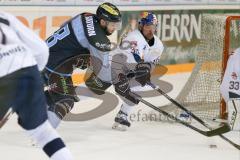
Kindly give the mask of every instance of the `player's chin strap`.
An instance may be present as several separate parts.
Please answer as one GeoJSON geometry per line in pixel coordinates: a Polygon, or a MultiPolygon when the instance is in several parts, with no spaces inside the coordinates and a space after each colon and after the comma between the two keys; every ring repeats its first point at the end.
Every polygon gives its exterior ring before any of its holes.
{"type": "Polygon", "coordinates": [[[149,82],[148,81],[148,85],[152,87],[155,90],[165,97],[176,106],[184,111],[197,121],[204,126],[210,130],[210,132],[214,132],[214,135],[218,135],[223,139],[232,145],[239,150],[240,150],[240,145],[237,144],[232,141],[226,137],[222,135],[222,134],[230,131],[231,129],[229,125],[225,123],[222,124],[225,124],[221,127],[217,129],[212,130],[214,129],[208,124],[194,114],[188,110],[186,108],[176,101],[169,96],[163,91],[155,85],[153,83],[149,82]]]}

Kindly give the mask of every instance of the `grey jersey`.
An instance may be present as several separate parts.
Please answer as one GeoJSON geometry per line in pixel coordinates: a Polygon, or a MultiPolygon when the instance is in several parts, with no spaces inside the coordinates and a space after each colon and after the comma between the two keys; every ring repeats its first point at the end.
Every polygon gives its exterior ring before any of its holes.
{"type": "Polygon", "coordinates": [[[58,66],[62,64],[67,60],[73,57],[83,54],[90,53],[91,57],[91,61],[93,68],[95,74],[102,80],[107,82],[111,82],[111,75],[110,68],[109,53],[111,44],[104,31],[100,26],[98,20],[94,14],[86,13],[78,15],[73,18],[64,24],[51,36],[47,39],[47,43],[50,49],[50,54],[48,63],[47,68],[54,70],[58,66]]]}

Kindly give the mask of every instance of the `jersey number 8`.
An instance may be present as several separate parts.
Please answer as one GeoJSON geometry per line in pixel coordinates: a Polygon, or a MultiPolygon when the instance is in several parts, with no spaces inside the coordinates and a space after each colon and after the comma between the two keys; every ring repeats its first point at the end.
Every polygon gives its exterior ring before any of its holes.
{"type": "Polygon", "coordinates": [[[70,34],[70,31],[68,25],[65,25],[65,26],[61,28],[57,31],[51,36],[46,40],[48,41],[46,41],[49,48],[55,45],[56,44],[58,40],[62,40],[63,39],[70,34]]]}

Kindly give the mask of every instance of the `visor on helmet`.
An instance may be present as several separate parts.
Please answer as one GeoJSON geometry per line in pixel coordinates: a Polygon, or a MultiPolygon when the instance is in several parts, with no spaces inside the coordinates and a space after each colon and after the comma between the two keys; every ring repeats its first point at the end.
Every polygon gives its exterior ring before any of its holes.
{"type": "Polygon", "coordinates": [[[107,27],[109,27],[113,28],[117,30],[121,30],[122,26],[122,22],[121,21],[119,22],[114,22],[106,21],[107,25],[107,27]]]}

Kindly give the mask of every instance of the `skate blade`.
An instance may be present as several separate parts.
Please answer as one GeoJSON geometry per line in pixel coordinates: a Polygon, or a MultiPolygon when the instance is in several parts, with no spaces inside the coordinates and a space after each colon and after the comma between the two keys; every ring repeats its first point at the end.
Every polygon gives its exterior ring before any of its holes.
{"type": "Polygon", "coordinates": [[[126,126],[119,123],[115,122],[112,127],[112,129],[120,131],[126,131],[127,129],[127,127],[126,126]]]}

